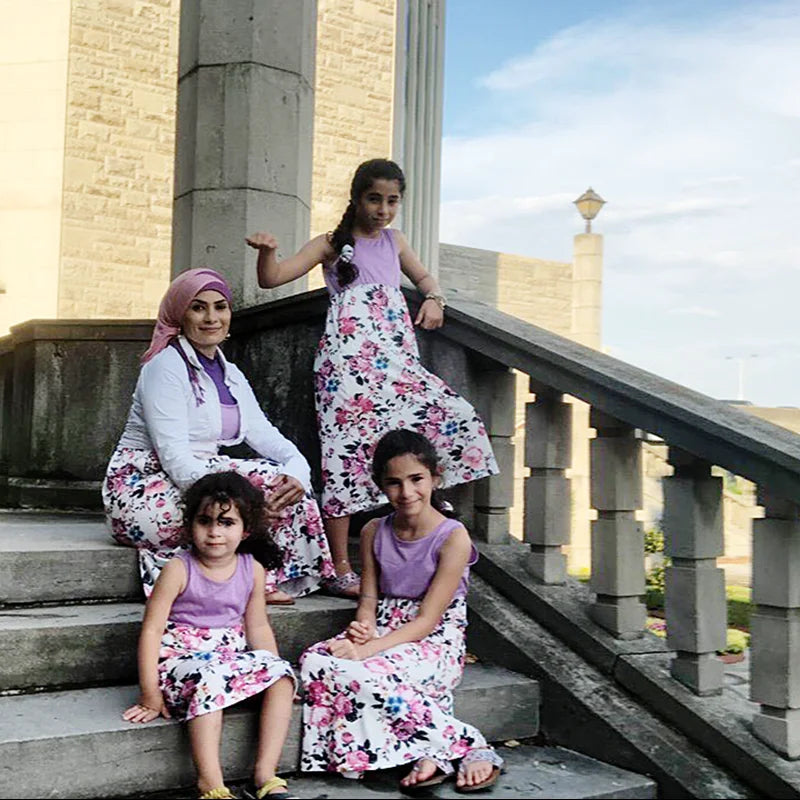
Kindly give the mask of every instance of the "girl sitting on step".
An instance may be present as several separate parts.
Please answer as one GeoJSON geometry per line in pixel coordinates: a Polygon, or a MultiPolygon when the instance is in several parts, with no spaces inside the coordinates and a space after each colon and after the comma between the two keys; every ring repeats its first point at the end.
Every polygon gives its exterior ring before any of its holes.
{"type": "Polygon", "coordinates": [[[457,792],[472,792],[490,787],[497,779],[503,761],[476,728],[453,717],[453,690],[461,680],[465,655],[466,593],[470,566],[478,557],[467,530],[457,520],[446,517],[434,492],[441,477],[437,454],[429,440],[417,432],[405,429],[390,431],[378,441],[373,457],[372,476],[395,510],[388,516],[368,522],[361,533],[362,589],[355,619],[338,637],[314,645],[301,656],[301,678],[304,688],[302,769],[308,771],[336,771],[347,777],[358,778],[367,770],[409,765],[410,769],[400,781],[400,791],[411,791],[438,784],[455,775],[457,792]]]}
{"type": "Polygon", "coordinates": [[[124,712],[123,718],[131,722],[148,722],[160,716],[187,721],[192,754],[197,772],[197,782],[200,798],[235,798],[224,784],[219,754],[222,729],[222,709],[264,691],[252,797],[289,798],[285,781],[275,774],[291,716],[295,682],[291,665],[279,657],[276,641],[265,611],[265,571],[281,564],[281,553],[265,525],[265,495],[238,472],[219,472],[204,476],[186,492],[184,533],[192,546],[166,563],[146,604],[138,655],[140,700],[124,712]]]}

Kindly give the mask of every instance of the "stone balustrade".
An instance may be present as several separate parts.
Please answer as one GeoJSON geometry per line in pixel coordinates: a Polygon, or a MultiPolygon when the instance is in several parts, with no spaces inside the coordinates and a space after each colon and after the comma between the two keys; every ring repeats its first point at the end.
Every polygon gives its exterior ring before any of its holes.
{"type": "MultiPolygon", "coordinates": [[[[571,415],[567,395],[590,405],[590,424],[597,433],[590,443],[591,501],[597,515],[592,527],[591,599],[586,610],[597,635],[628,641],[645,635],[643,534],[636,514],[641,505],[641,432],[657,435],[667,443],[674,474],[664,480],[665,553],[671,560],[666,579],[666,611],[672,678],[701,699],[722,689],[722,670],[715,651],[724,648],[726,621],[724,578],[715,560],[722,554],[721,480],[710,473],[712,464],[757,483],[765,517],[754,522],[751,698],[761,706],[752,721],[752,732],[783,756],[800,759],[800,436],[584,346],[478,303],[454,298],[447,310],[447,323],[441,331],[418,333],[424,363],[470,400],[482,414],[501,467],[501,474],[457,489],[456,503],[477,538],[496,545],[511,541],[508,526],[512,482],[515,370],[527,374],[535,399],[526,406],[524,543],[525,569],[551,592],[568,582],[563,547],[569,544],[570,518],[571,415]]],[[[149,322],[26,322],[0,343],[0,484],[6,504],[46,501],[48,486],[98,482],[125,418],[141,352],[149,335],[149,322]]],[[[310,369],[327,302],[322,290],[256,307],[237,315],[226,351],[248,375],[271,418],[296,441],[315,467],[318,456],[310,369]]],[[[407,293],[413,316],[419,297],[407,293]]]]}

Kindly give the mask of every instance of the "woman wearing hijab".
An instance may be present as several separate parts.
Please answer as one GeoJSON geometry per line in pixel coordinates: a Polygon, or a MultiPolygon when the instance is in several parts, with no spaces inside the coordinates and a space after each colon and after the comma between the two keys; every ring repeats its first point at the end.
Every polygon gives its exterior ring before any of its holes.
{"type": "Polygon", "coordinates": [[[284,552],[283,568],[267,575],[266,602],[288,604],[296,597],[310,592],[335,573],[316,501],[310,497],[310,468],[299,450],[268,421],[243,373],[225,359],[218,346],[227,337],[231,318],[231,292],[223,277],[212,269],[190,269],[174,279],[161,302],[151,343],[144,355],[126,426],[110,461],[102,489],[105,511],[114,538],[121,544],[137,547],[144,590],[148,597],[160,569],[180,547],[183,522],[181,493],[206,473],[235,470],[264,490],[274,538],[284,552]],[[217,454],[219,445],[234,445],[244,441],[263,458],[238,460],[217,454]]]}

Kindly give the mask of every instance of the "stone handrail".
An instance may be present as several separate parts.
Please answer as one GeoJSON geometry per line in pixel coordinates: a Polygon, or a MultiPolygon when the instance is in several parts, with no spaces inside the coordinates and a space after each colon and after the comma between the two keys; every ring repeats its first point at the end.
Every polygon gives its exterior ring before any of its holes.
{"type": "MultiPolygon", "coordinates": [[[[542,583],[562,583],[567,575],[561,546],[569,543],[570,485],[565,473],[570,466],[571,417],[565,393],[591,405],[590,425],[597,433],[590,443],[591,503],[598,516],[592,524],[592,565],[590,587],[596,596],[588,611],[595,621],[621,639],[641,636],[645,624],[643,535],[635,514],[642,504],[640,431],[658,435],[667,443],[674,474],[664,480],[665,553],[673,560],[666,572],[667,644],[674,652],[671,675],[700,696],[722,692],[723,668],[715,653],[725,647],[727,616],[724,575],[715,560],[724,553],[722,521],[722,479],[710,473],[713,464],[755,482],[765,518],[754,520],[753,555],[753,601],[756,607],[751,619],[751,699],[762,705],[752,722],[753,732],[785,757],[800,758],[800,485],[800,438],[794,433],[636,367],[474,301],[454,299],[441,335],[500,367],[517,369],[529,376],[536,400],[528,404],[525,463],[532,471],[526,482],[523,538],[531,546],[526,569],[542,583]]],[[[487,391],[494,396],[493,408],[499,407],[497,392],[505,392],[509,404],[513,390],[497,380],[500,371],[487,372],[487,391]]],[[[501,474],[484,482],[507,484],[509,478],[501,474]]],[[[490,434],[496,433],[491,413],[486,421],[490,434]]],[[[409,292],[412,314],[419,300],[409,292]]],[[[481,493],[503,496],[500,488],[481,493]]]]}

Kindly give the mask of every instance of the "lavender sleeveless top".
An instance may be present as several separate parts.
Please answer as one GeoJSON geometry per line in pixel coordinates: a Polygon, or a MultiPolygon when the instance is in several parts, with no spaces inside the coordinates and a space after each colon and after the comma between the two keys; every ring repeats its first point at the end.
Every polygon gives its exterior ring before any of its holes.
{"type": "MultiPolygon", "coordinates": [[[[437,570],[441,548],[453,530],[462,526],[458,520],[446,519],[430,533],[421,539],[403,542],[395,533],[393,527],[394,514],[390,514],[380,520],[373,543],[373,552],[380,567],[379,590],[383,595],[415,599],[423,598],[437,570]]],[[[472,545],[471,555],[453,599],[467,595],[469,577],[469,567],[477,561],[478,555],[476,548],[472,545]]]]}
{"type": "Polygon", "coordinates": [[[238,436],[240,424],[240,412],[236,401],[224,380],[224,372],[221,362],[218,358],[209,359],[195,348],[195,352],[201,364],[214,383],[218,394],[221,410],[221,440],[232,440],[238,436]]]}
{"type": "MultiPolygon", "coordinates": [[[[393,229],[383,228],[377,238],[355,238],[353,262],[358,267],[358,276],[344,288],[348,289],[355,286],[370,284],[381,284],[399,288],[401,275],[399,257],[393,229]]],[[[331,294],[337,294],[344,290],[338,284],[336,266],[323,270],[326,286],[331,294]]]]}
{"type": "Polygon", "coordinates": [[[253,588],[253,556],[249,554],[237,554],[237,565],[234,574],[226,581],[221,582],[213,581],[204,574],[192,553],[185,550],[176,556],[184,562],[187,572],[187,583],[185,589],[174,601],[169,616],[169,621],[205,628],[219,628],[230,627],[241,623],[248,602],[253,588]]]}

